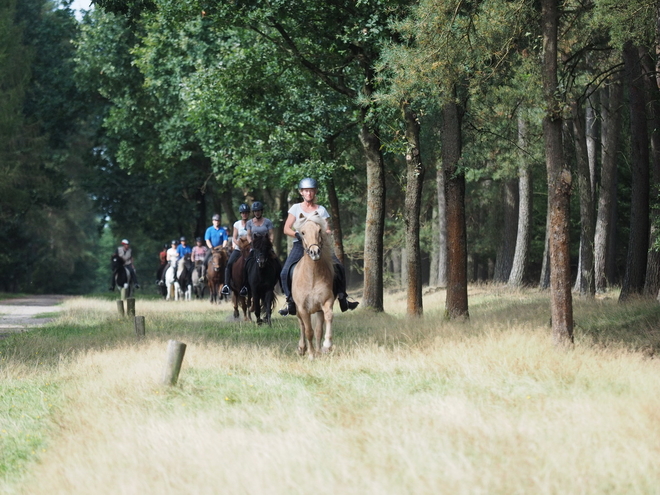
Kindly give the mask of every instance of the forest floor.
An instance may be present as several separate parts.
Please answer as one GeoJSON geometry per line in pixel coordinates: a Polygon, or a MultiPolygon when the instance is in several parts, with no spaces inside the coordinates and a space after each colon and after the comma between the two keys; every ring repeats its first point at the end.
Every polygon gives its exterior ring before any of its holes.
{"type": "Polygon", "coordinates": [[[8,299],[0,299],[0,339],[7,337],[9,334],[27,331],[31,328],[41,326],[57,317],[57,313],[63,310],[62,302],[69,296],[55,295],[32,295],[30,296],[8,299]]]}

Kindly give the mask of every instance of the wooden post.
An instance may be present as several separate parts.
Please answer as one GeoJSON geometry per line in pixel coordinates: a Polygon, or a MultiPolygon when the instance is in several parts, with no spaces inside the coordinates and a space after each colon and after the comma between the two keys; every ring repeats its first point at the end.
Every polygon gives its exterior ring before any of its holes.
{"type": "Polygon", "coordinates": [[[135,316],[135,298],[131,297],[126,299],[126,306],[127,316],[135,316]]]}
{"type": "Polygon", "coordinates": [[[168,340],[167,359],[163,372],[161,381],[163,385],[174,385],[176,384],[181,367],[186,348],[186,344],[173,340],[168,340]]]}
{"type": "Polygon", "coordinates": [[[143,316],[135,316],[134,323],[137,340],[140,340],[145,337],[146,333],[145,326],[145,317],[143,316]]]}
{"type": "Polygon", "coordinates": [[[124,317],[124,307],[123,300],[117,300],[116,303],[118,312],[121,317],[124,317]]]}
{"type": "Polygon", "coordinates": [[[122,301],[125,300],[126,300],[127,294],[127,289],[126,287],[122,287],[120,290],[120,296],[122,301]]]}

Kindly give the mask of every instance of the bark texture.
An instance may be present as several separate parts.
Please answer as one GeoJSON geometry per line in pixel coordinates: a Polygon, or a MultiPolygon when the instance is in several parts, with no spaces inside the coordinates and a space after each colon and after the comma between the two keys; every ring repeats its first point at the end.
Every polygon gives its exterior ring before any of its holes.
{"type": "Polygon", "coordinates": [[[577,173],[580,210],[580,255],[579,266],[575,287],[581,296],[591,297],[595,296],[594,271],[594,252],[593,248],[595,229],[595,212],[591,179],[585,122],[585,118],[578,101],[573,101],[571,105],[574,141],[576,149],[577,173]]]}
{"type": "Polygon", "coordinates": [[[573,344],[573,317],[570,270],[569,233],[569,209],[570,203],[571,175],[564,162],[562,144],[562,128],[561,105],[557,98],[559,88],[557,76],[557,36],[559,15],[557,0],[542,0],[543,65],[542,70],[544,97],[548,109],[543,122],[547,175],[550,224],[549,240],[550,248],[550,260],[551,312],[553,339],[556,345],[561,346],[573,344]]]}
{"type": "Polygon", "coordinates": [[[518,222],[514,256],[508,281],[508,285],[512,287],[521,287],[523,284],[530,239],[531,216],[532,208],[532,176],[526,153],[527,145],[527,130],[526,123],[523,117],[519,115],[518,120],[518,146],[522,151],[520,160],[518,184],[518,222]]]}
{"type": "Polygon", "coordinates": [[[614,256],[610,247],[610,239],[614,238],[615,223],[611,220],[616,217],[613,213],[616,203],[617,167],[617,156],[619,152],[620,135],[622,122],[621,115],[621,108],[623,100],[623,86],[619,74],[611,77],[608,84],[601,90],[602,140],[602,150],[600,183],[597,214],[594,245],[594,267],[596,292],[604,292],[614,281],[610,273],[608,277],[608,260],[614,256]]]}
{"type": "Polygon", "coordinates": [[[630,230],[625,272],[619,300],[624,301],[634,294],[641,294],[643,290],[648,252],[649,228],[649,155],[648,128],[646,118],[645,106],[646,102],[639,53],[635,46],[629,41],[624,47],[624,63],[627,83],[629,88],[631,139],[631,174],[632,178],[631,197],[630,230]]]}
{"type": "Polygon", "coordinates": [[[457,167],[462,151],[462,137],[461,128],[463,111],[455,101],[443,105],[443,124],[442,157],[445,177],[447,221],[448,278],[446,300],[446,316],[451,319],[469,317],[467,286],[467,240],[465,210],[465,174],[457,167]]]}
{"type": "Polygon", "coordinates": [[[422,269],[420,243],[419,237],[422,190],[425,172],[420,153],[420,143],[419,138],[420,128],[419,119],[408,103],[403,103],[402,110],[406,130],[407,150],[406,154],[407,174],[405,201],[406,250],[407,280],[407,314],[411,316],[421,316],[423,312],[422,293],[422,269]]]}
{"type": "Polygon", "coordinates": [[[518,226],[518,180],[506,180],[502,185],[502,196],[503,214],[502,235],[501,242],[497,250],[494,277],[495,282],[504,283],[508,281],[514,257],[518,226]]]}

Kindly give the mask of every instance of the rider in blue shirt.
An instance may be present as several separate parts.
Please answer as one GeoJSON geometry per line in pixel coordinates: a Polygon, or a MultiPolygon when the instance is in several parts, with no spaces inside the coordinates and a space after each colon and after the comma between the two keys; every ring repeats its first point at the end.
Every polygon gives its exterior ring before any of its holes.
{"type": "Polygon", "coordinates": [[[179,255],[179,259],[183,259],[186,254],[192,254],[192,248],[189,246],[187,244],[186,238],[182,236],[180,239],[180,243],[177,247],[177,251],[179,255]]]}
{"type": "Polygon", "coordinates": [[[207,228],[205,235],[205,242],[209,249],[204,260],[202,271],[202,278],[205,278],[208,262],[212,255],[213,248],[218,247],[226,247],[228,240],[228,234],[226,229],[220,225],[220,215],[216,213],[212,218],[212,225],[207,228]]]}

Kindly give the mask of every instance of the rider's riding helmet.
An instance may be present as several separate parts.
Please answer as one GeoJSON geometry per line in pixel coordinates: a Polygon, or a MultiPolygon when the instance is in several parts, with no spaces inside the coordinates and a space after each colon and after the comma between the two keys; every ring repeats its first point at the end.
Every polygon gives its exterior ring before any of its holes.
{"type": "Polygon", "coordinates": [[[177,241],[173,239],[171,242],[172,245],[176,245],[177,243],[177,241]]]}
{"type": "Polygon", "coordinates": [[[298,189],[318,189],[318,184],[316,180],[308,177],[309,178],[304,178],[300,181],[298,185],[298,189]]]}
{"type": "Polygon", "coordinates": [[[184,237],[183,235],[180,239],[181,242],[186,241],[185,235],[184,237]]]}
{"type": "Polygon", "coordinates": [[[258,211],[262,211],[264,208],[263,204],[259,201],[254,201],[252,204],[252,212],[258,211]]]}
{"type": "Polygon", "coordinates": [[[216,213],[216,214],[213,215],[212,220],[216,220],[220,221],[220,215],[216,213]]]}
{"type": "Polygon", "coordinates": [[[200,237],[196,237],[196,242],[203,242],[203,239],[200,237]]]}
{"type": "Polygon", "coordinates": [[[122,244],[129,245],[129,241],[127,239],[123,239],[121,242],[122,244]]]}
{"type": "Polygon", "coordinates": [[[244,203],[239,206],[239,213],[247,213],[250,211],[250,207],[246,204],[244,203]]]}

